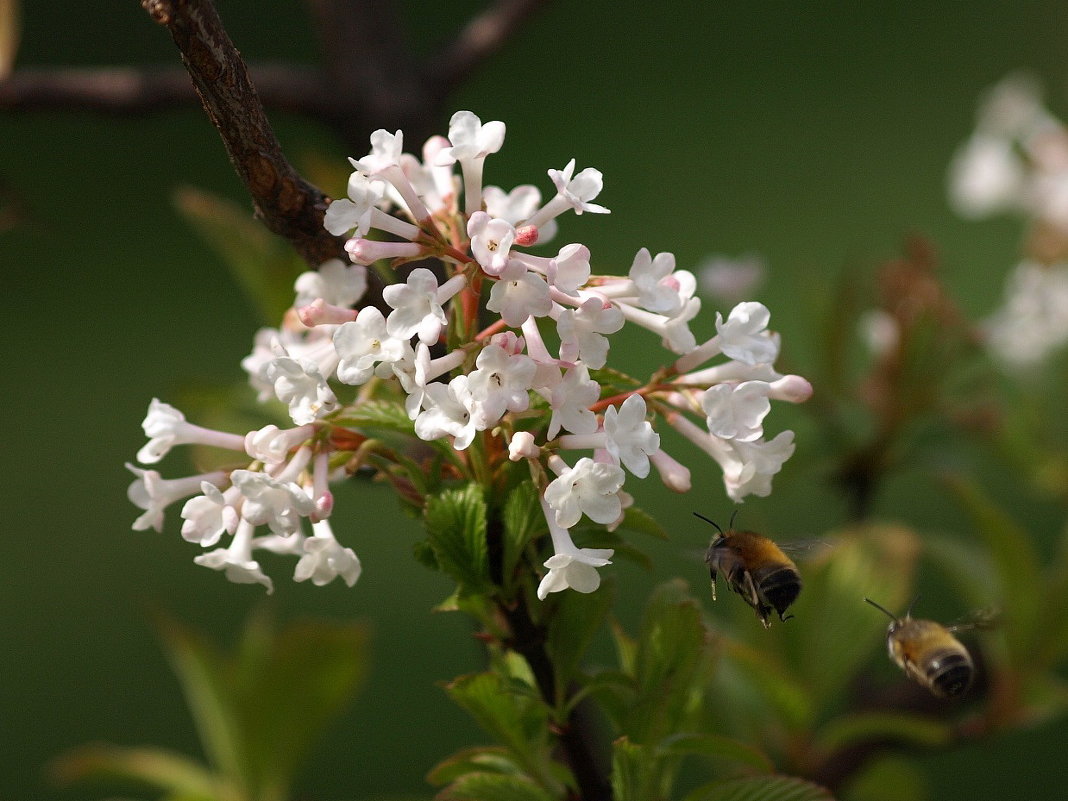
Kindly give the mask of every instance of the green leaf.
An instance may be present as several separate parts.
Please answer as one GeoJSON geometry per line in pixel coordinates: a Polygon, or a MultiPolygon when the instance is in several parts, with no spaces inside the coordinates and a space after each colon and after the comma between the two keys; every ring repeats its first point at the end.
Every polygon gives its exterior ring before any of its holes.
{"type": "Polygon", "coordinates": [[[663,540],[667,540],[669,536],[666,530],[651,516],[643,510],[631,505],[624,512],[623,519],[619,524],[619,528],[650,536],[663,540]]]}
{"type": "Polygon", "coordinates": [[[248,298],[264,324],[275,325],[282,315],[293,303],[295,278],[307,268],[298,260],[284,240],[271,234],[247,207],[239,205],[225,198],[191,187],[183,187],[175,190],[174,204],[186,219],[219,255],[230,270],[232,276],[248,298]]]}
{"type": "Polygon", "coordinates": [[[414,435],[414,423],[410,420],[403,403],[384,400],[368,400],[346,409],[343,415],[331,419],[332,424],[353,428],[361,428],[380,429],[414,435]]]}
{"type": "Polygon", "coordinates": [[[685,801],[834,801],[833,796],[823,787],[798,778],[786,776],[761,776],[739,778],[705,785],[686,796],[685,801]]]}
{"type": "Polygon", "coordinates": [[[445,686],[446,692],[457,704],[467,711],[482,728],[510,749],[517,758],[523,760],[524,767],[529,768],[528,761],[547,740],[549,715],[547,707],[527,688],[512,687],[512,681],[492,672],[484,672],[460,677],[445,686]]]}
{"type": "Polygon", "coordinates": [[[550,794],[526,777],[496,773],[468,773],[455,781],[436,796],[437,801],[558,801],[556,797],[550,794]]]}
{"type": "Polygon", "coordinates": [[[161,620],[159,626],[171,665],[178,677],[207,757],[214,767],[237,787],[239,793],[246,795],[254,785],[253,777],[228,681],[229,677],[224,660],[215,647],[197,633],[172,620],[161,620]]]}
{"type": "Polygon", "coordinates": [[[583,657],[610,611],[615,598],[614,583],[607,579],[597,592],[585,594],[574,592],[558,593],[554,599],[554,609],[551,615],[546,645],[550,657],[554,665],[557,688],[557,697],[564,698],[566,688],[573,682],[583,657]]]}
{"type": "Polygon", "coordinates": [[[430,544],[440,568],[458,583],[460,593],[476,593],[488,591],[493,585],[490,579],[486,536],[487,518],[487,507],[481,486],[472,482],[458,488],[450,488],[428,498],[424,516],[430,544]]]}
{"type": "Polygon", "coordinates": [[[488,773],[515,774],[519,772],[519,767],[506,749],[502,747],[481,746],[462,749],[434,766],[425,778],[430,784],[441,786],[455,781],[468,773],[488,773]]]}
{"type": "Polygon", "coordinates": [[[839,751],[857,743],[868,741],[888,741],[926,748],[936,748],[948,745],[952,740],[952,733],[949,724],[933,718],[905,712],[859,712],[841,716],[830,721],[821,728],[816,739],[816,750],[826,752],[839,751]]]}
{"type": "Polygon", "coordinates": [[[634,743],[653,744],[669,733],[688,729],[693,713],[699,709],[711,667],[711,659],[707,635],[697,603],[688,595],[685,582],[676,579],[656,589],[647,605],[635,654],[634,671],[638,694],[623,731],[634,743]]]}
{"type": "Polygon", "coordinates": [[[1037,630],[1041,623],[1043,605],[1040,563],[1030,534],[1020,527],[987,497],[978,486],[960,477],[949,477],[947,483],[974,523],[977,534],[985,546],[998,577],[998,586],[991,589],[997,595],[990,600],[1003,607],[1005,639],[1014,662],[1019,665],[1026,665],[1041,636],[1037,630]]]}
{"type": "Polygon", "coordinates": [[[755,747],[726,736],[710,733],[684,733],[670,736],[659,743],[658,751],[665,754],[681,756],[692,755],[725,760],[747,766],[761,773],[771,774],[774,770],[774,765],[767,755],[755,747]]]}
{"type": "Polygon", "coordinates": [[[63,755],[52,764],[52,775],[62,784],[86,780],[133,781],[173,795],[180,794],[192,799],[222,799],[227,795],[220,789],[220,781],[201,764],[183,755],[156,748],[129,748],[100,744],[93,744],[78,748],[63,755]]]}
{"type": "Polygon", "coordinates": [[[502,576],[506,586],[512,581],[523,552],[529,542],[547,528],[540,504],[538,492],[533,482],[524,481],[510,491],[504,505],[501,516],[504,530],[502,562],[502,576]]]}
{"type": "Polygon", "coordinates": [[[631,741],[625,736],[614,741],[611,779],[614,801],[647,801],[652,797],[650,792],[652,759],[648,749],[631,741]]]}
{"type": "Polygon", "coordinates": [[[248,744],[248,760],[253,767],[260,798],[287,798],[289,786],[307,754],[328,723],[339,715],[352,699],[368,668],[368,632],[365,626],[343,623],[306,622],[289,624],[276,634],[265,626],[262,632],[254,625],[249,627],[246,643],[263,635],[262,648],[248,647],[239,652],[236,672],[242,679],[238,685],[243,737],[248,744]]]}
{"type": "Polygon", "coordinates": [[[906,757],[895,755],[876,759],[859,772],[856,777],[849,782],[849,798],[853,801],[925,801],[931,797],[927,791],[926,780],[922,769],[912,760],[906,757]]]}

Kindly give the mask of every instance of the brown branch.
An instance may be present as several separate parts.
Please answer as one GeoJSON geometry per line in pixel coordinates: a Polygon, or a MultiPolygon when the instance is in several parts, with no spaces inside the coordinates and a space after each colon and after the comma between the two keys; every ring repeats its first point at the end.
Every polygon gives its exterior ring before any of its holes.
{"type": "Polygon", "coordinates": [[[286,159],[266,117],[247,70],[210,0],[142,0],[142,5],[158,23],[167,27],[179,51],[207,114],[221,135],[232,164],[251,195],[256,214],[271,231],[286,238],[309,264],[316,265],[330,258],[344,257],[343,240],[328,233],[323,227],[323,217],[328,199],[323,192],[303,179],[286,159]]]}
{"type": "Polygon", "coordinates": [[[452,42],[445,46],[439,54],[427,64],[423,79],[436,97],[444,97],[473,73],[477,67],[501,49],[504,45],[536,11],[546,4],[546,0],[498,0],[484,11],[471,19],[452,42]]]}

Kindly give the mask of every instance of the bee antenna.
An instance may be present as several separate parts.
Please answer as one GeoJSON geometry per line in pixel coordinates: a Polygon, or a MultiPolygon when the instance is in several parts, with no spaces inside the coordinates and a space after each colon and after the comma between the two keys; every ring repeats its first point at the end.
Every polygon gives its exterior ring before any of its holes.
{"type": "Polygon", "coordinates": [[[735,519],[740,509],[736,508],[733,512],[730,519],[729,524],[729,528],[733,530],[734,526],[735,519]]]}
{"type": "MultiPolygon", "coordinates": [[[[714,521],[709,518],[698,512],[693,512],[694,515],[699,518],[710,524],[719,532],[722,537],[723,531],[719,525],[714,521]]],[[[733,515],[732,520],[733,522],[733,515]]]]}
{"type": "Polygon", "coordinates": [[[917,594],[910,603],[905,616],[906,618],[911,617],[911,613],[913,608],[920,598],[920,594],[917,594]]]}
{"type": "Polygon", "coordinates": [[[892,613],[884,607],[868,598],[866,596],[863,600],[878,609],[884,613],[893,620],[898,620],[897,616],[892,613]]]}

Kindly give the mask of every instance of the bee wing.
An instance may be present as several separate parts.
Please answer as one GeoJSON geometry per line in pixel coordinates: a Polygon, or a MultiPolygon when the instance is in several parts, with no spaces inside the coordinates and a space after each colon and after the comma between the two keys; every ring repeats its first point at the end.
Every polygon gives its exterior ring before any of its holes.
{"type": "Polygon", "coordinates": [[[958,632],[972,630],[990,630],[1000,625],[1001,617],[1001,610],[994,606],[974,610],[946,627],[950,632],[958,632]]]}
{"type": "Polygon", "coordinates": [[[810,559],[815,559],[827,553],[834,547],[834,543],[825,539],[815,538],[808,538],[775,543],[784,553],[792,558],[805,560],[810,559]]]}

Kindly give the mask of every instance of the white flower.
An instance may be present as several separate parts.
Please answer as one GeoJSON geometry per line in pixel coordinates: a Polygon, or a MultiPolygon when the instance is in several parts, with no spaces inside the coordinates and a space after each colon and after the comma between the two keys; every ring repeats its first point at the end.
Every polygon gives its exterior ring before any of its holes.
{"type": "Polygon", "coordinates": [[[196,564],[224,572],[227,579],[232,582],[241,584],[258,583],[264,586],[270,595],[273,591],[273,582],[262,571],[258,563],[252,559],[252,534],[255,526],[242,518],[229,548],[218,549],[193,558],[196,564]]]}
{"type": "Polygon", "coordinates": [[[692,274],[685,271],[675,272],[675,255],[668,252],[658,253],[654,259],[648,249],[643,247],[636,254],[629,272],[629,276],[639,294],[638,301],[640,306],[649,311],[661,313],[671,316],[679,312],[687,299],[693,295],[695,284],[692,274]],[[688,294],[682,294],[688,289],[688,294]]]}
{"type": "Polygon", "coordinates": [[[386,185],[380,180],[373,180],[357,170],[349,178],[347,189],[348,198],[335,200],[330,203],[324,216],[324,227],[333,235],[344,235],[355,229],[358,236],[366,235],[372,226],[372,219],[374,210],[384,197],[386,185]]]}
{"type": "Polygon", "coordinates": [[[289,452],[292,448],[302,443],[314,434],[315,429],[311,424],[290,429],[279,429],[277,425],[270,424],[258,430],[249,432],[245,437],[245,451],[250,458],[269,464],[278,464],[286,460],[289,452]]]}
{"type": "Polygon", "coordinates": [[[310,579],[315,586],[323,586],[340,576],[348,587],[354,586],[362,571],[360,560],[350,548],[343,547],[336,539],[328,522],[324,520],[312,524],[314,535],[304,539],[302,544],[303,554],[295,567],[294,580],[298,582],[310,579]]]}
{"type": "Polygon", "coordinates": [[[483,159],[490,154],[498,152],[502,146],[506,130],[506,125],[498,120],[482,124],[480,118],[470,111],[458,111],[451,117],[448,136],[451,147],[442,148],[435,162],[440,165],[447,165],[459,161],[483,159]]]}
{"type": "Polygon", "coordinates": [[[726,443],[730,451],[730,456],[721,462],[724,474],[724,481],[729,497],[738,502],[748,495],[764,497],[770,494],[772,477],[780,471],[783,464],[793,453],[795,449],[793,431],[784,431],[770,441],[757,440],[752,442],[734,442],[726,443]]]}
{"type": "Polygon", "coordinates": [[[420,413],[415,420],[415,432],[422,440],[429,441],[443,438],[447,435],[454,437],[453,447],[457,450],[464,450],[470,445],[476,432],[481,429],[478,417],[473,413],[474,401],[468,386],[468,375],[458,375],[447,384],[437,383],[427,385],[425,399],[426,410],[420,413]]]}
{"type": "Polygon", "coordinates": [[[394,135],[383,129],[378,129],[371,135],[370,140],[372,148],[370,153],[361,160],[349,159],[355,169],[368,175],[373,176],[384,173],[394,168],[399,168],[403,147],[403,133],[399,129],[394,135]]]}
{"type": "Polygon", "coordinates": [[[125,467],[137,477],[129,486],[127,492],[128,499],[136,506],[145,511],[135,521],[132,527],[135,532],[151,528],[159,532],[163,530],[164,511],[171,503],[196,493],[204,482],[221,483],[227,479],[226,471],[220,471],[170,480],[164,479],[156,470],[145,470],[128,463],[125,467]]]}
{"type": "Polygon", "coordinates": [[[578,288],[586,284],[590,277],[590,250],[584,245],[575,243],[564,246],[554,258],[550,260],[547,273],[548,282],[558,290],[572,296],[576,295],[578,288]]]}
{"type": "Polygon", "coordinates": [[[532,433],[525,431],[518,431],[513,434],[509,443],[509,460],[518,462],[523,459],[539,458],[540,450],[536,444],[532,433]]]}
{"type": "Polygon", "coordinates": [[[308,305],[317,299],[321,299],[330,305],[348,307],[356,303],[363,295],[367,288],[366,267],[359,265],[345,265],[340,259],[331,259],[320,266],[318,270],[307,271],[298,276],[294,285],[296,296],[293,306],[297,308],[308,305]]]}
{"type": "MultiPolygon", "coordinates": [[[[425,268],[417,268],[411,271],[404,284],[393,284],[384,288],[382,297],[393,309],[386,321],[386,331],[392,336],[406,341],[418,333],[420,341],[429,345],[437,342],[442,328],[448,321],[441,304],[448,298],[440,298],[437,279],[431,271],[425,268]]],[[[450,279],[449,288],[462,287],[450,279]]]]}
{"type": "MultiPolygon", "coordinates": [[[[495,186],[486,186],[483,191],[483,200],[486,212],[492,217],[506,220],[514,226],[524,224],[539,208],[541,201],[541,192],[533,185],[516,186],[509,194],[495,186]]],[[[555,221],[549,220],[538,229],[538,243],[544,243],[549,241],[556,235],[557,225],[555,221]]]]}
{"type": "Polygon", "coordinates": [[[530,316],[547,316],[553,307],[549,287],[545,280],[536,274],[528,271],[519,276],[510,280],[504,279],[494,282],[486,308],[501,315],[507,325],[515,327],[520,326],[530,316]]]}
{"type": "Polygon", "coordinates": [[[184,521],[181,531],[182,538],[187,541],[197,543],[205,547],[215,544],[225,532],[235,532],[239,522],[239,516],[232,502],[238,498],[239,492],[231,487],[225,494],[212,483],[205,481],[200,486],[202,494],[190,499],[184,504],[181,515],[184,521]]]}
{"type": "Polygon", "coordinates": [[[963,217],[972,219],[1019,207],[1022,203],[1025,186],[1024,164],[1020,155],[1015,152],[1012,142],[1002,137],[983,132],[976,132],[955,154],[950,166],[949,195],[955,211],[963,217]]]}
{"type": "Polygon", "coordinates": [[[529,393],[537,367],[534,361],[528,356],[512,349],[517,339],[513,333],[502,335],[495,335],[488,346],[481,351],[476,359],[476,369],[469,374],[468,386],[475,403],[480,407],[485,428],[492,425],[502,417],[506,411],[525,411],[529,405],[529,393]]]}
{"type": "Polygon", "coordinates": [[[338,380],[351,385],[359,385],[367,382],[376,371],[376,365],[383,364],[388,369],[390,365],[406,357],[410,347],[407,342],[388,334],[386,319],[376,307],[368,306],[360,310],[355,320],[343,324],[336,329],[333,335],[333,345],[340,359],[337,369],[338,380]]]}
{"type": "Polygon", "coordinates": [[[515,230],[511,223],[502,219],[495,219],[485,212],[477,210],[469,219],[467,228],[471,243],[471,251],[476,260],[486,273],[493,276],[499,276],[507,267],[510,251],[515,239],[515,230]]]}
{"type": "Polygon", "coordinates": [[[611,523],[618,519],[622,511],[622,504],[618,493],[624,483],[625,475],[618,465],[595,461],[587,457],[582,457],[573,468],[567,468],[546,487],[545,500],[555,512],[556,523],[563,528],[569,528],[578,522],[583,513],[595,522],[605,524],[611,523]]]}
{"type": "Polygon", "coordinates": [[[1068,344],[1068,265],[1061,263],[1047,265],[1025,260],[1015,267],[1006,281],[1005,297],[1002,307],[983,324],[988,346],[997,359],[1011,367],[1024,367],[1042,362],[1056,350],[1068,344]]]}
{"type": "Polygon", "coordinates": [[[578,215],[584,212],[599,213],[610,213],[607,208],[590,202],[599,195],[603,187],[602,173],[594,168],[586,168],[576,175],[573,175],[576,161],[572,158],[562,171],[550,169],[547,173],[558,191],[558,197],[563,197],[578,215]]]}
{"type": "Polygon", "coordinates": [[[556,522],[556,515],[543,497],[540,502],[550,533],[555,553],[544,564],[548,571],[539,584],[537,591],[538,599],[543,600],[551,593],[570,588],[582,593],[594,592],[600,586],[600,576],[596,569],[610,564],[614,551],[609,549],[578,548],[573,542],[568,531],[556,522]]]}
{"type": "MultiPolygon", "coordinates": [[[[275,350],[280,354],[263,366],[261,375],[264,381],[272,385],[277,398],[288,405],[291,418],[296,425],[308,424],[333,412],[338,408],[337,399],[318,366],[308,360],[291,358],[279,344],[275,350]]],[[[242,437],[242,449],[245,444],[242,437]]]]}
{"type": "Polygon", "coordinates": [[[631,394],[618,408],[610,406],[605,410],[603,424],[606,440],[606,447],[610,454],[621,462],[638,478],[646,478],[650,469],[649,457],[660,449],[660,437],[646,419],[647,408],[644,398],[638,394],[631,394]]]}
{"type": "Polygon", "coordinates": [[[739,383],[725,383],[710,387],[703,394],[701,402],[706,415],[706,423],[711,434],[725,439],[750,442],[759,439],[763,434],[762,422],[770,411],[771,406],[769,398],[770,385],[763,381],[747,381],[739,383]]]}
{"type": "Polygon", "coordinates": [[[600,385],[591,379],[587,367],[583,364],[567,369],[562,380],[552,389],[550,401],[552,412],[547,433],[547,439],[553,439],[562,427],[572,433],[581,434],[593,433],[597,428],[597,417],[588,407],[596,402],[600,396],[600,385]]]}
{"type": "Polygon", "coordinates": [[[231,475],[231,481],[245,499],[241,509],[242,517],[255,526],[267,525],[273,533],[279,536],[288,536],[299,531],[301,517],[306,517],[315,511],[314,502],[300,486],[291,481],[279,481],[264,473],[245,470],[234,470],[231,475]]]}
{"type": "Polygon", "coordinates": [[[616,333],[622,328],[625,322],[623,314],[616,305],[594,298],[588,298],[576,309],[564,309],[557,321],[557,329],[560,340],[560,360],[567,362],[574,362],[580,359],[591,368],[596,369],[602,368],[606,364],[609,347],[608,339],[603,335],[616,333]]]}
{"type": "Polygon", "coordinates": [[[734,307],[725,322],[717,311],[716,324],[719,347],[726,356],[750,365],[774,362],[778,354],[778,341],[766,330],[770,317],[770,312],[763,304],[756,302],[743,302],[734,307]]]}
{"type": "Polygon", "coordinates": [[[671,351],[678,354],[687,354],[696,348],[696,339],[689,327],[689,322],[697,316],[701,307],[700,298],[690,297],[683,305],[678,313],[666,319],[663,329],[662,344],[671,351]]]}
{"type": "Polygon", "coordinates": [[[159,462],[175,445],[186,444],[202,444],[236,450],[243,449],[243,438],[238,435],[208,429],[188,423],[181,411],[170,405],[153,398],[146,416],[142,423],[143,431],[150,441],[138,451],[137,460],[144,464],[153,464],[159,462]],[[237,440],[241,440],[242,445],[235,447],[237,440]]]}

